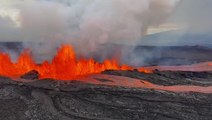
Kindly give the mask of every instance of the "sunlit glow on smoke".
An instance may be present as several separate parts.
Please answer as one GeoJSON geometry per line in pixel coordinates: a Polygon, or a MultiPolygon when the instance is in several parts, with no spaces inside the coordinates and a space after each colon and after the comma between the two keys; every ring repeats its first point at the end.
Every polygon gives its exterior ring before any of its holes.
{"type": "Polygon", "coordinates": [[[19,16],[20,13],[19,10],[15,9],[5,8],[0,8],[0,17],[5,18],[9,18],[9,19],[13,21],[11,22],[13,22],[15,27],[20,27],[21,23],[20,25],[19,16]]]}

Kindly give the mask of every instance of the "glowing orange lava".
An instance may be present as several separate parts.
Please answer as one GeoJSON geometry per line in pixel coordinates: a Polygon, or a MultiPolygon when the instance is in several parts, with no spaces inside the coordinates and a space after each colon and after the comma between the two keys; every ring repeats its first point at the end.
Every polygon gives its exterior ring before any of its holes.
{"type": "MultiPolygon", "coordinates": [[[[76,57],[75,52],[71,46],[67,45],[63,45],[58,51],[56,55],[50,63],[46,61],[38,65],[34,61],[30,55],[27,51],[23,52],[15,63],[11,61],[11,59],[9,55],[4,53],[0,53],[0,75],[11,77],[17,77],[26,73],[32,70],[36,70],[40,73],[40,77],[43,78],[51,78],[63,80],[69,80],[82,76],[90,74],[101,73],[102,71],[109,70],[132,70],[133,68],[129,66],[125,65],[119,65],[119,63],[115,60],[106,60],[102,63],[97,62],[93,59],[82,59],[84,58],[78,59],[76,57]]],[[[151,73],[151,71],[143,68],[138,69],[140,72],[151,73]]]]}

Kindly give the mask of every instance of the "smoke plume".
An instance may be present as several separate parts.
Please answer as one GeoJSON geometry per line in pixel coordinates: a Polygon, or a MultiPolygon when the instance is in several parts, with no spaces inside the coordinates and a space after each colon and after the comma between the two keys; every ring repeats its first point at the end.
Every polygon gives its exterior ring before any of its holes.
{"type": "Polygon", "coordinates": [[[6,5],[0,7],[1,11],[6,11],[5,15],[1,14],[0,21],[0,41],[23,41],[25,47],[32,49],[34,57],[42,59],[50,59],[55,53],[57,47],[61,44],[68,43],[74,45],[79,55],[92,56],[92,53],[96,51],[100,45],[115,43],[123,44],[123,43],[132,45],[142,38],[145,34],[149,26],[156,26],[165,21],[167,17],[171,14],[176,5],[179,0],[71,0],[67,1],[47,0],[49,1],[41,0],[30,0],[26,1],[15,0],[11,1],[8,1],[6,5]]]}

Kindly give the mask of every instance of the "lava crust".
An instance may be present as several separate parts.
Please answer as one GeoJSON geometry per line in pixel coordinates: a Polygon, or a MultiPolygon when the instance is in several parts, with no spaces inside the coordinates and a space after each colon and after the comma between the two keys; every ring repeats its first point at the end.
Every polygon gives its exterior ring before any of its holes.
{"type": "Polygon", "coordinates": [[[66,120],[109,120],[107,119],[116,120],[140,120],[163,119],[174,119],[207,120],[211,119],[212,115],[211,111],[212,107],[212,93],[192,92],[175,92],[171,91],[146,88],[136,88],[112,84],[114,82],[111,75],[115,75],[114,77],[126,76],[130,80],[141,80],[141,82],[150,82],[159,85],[169,86],[182,85],[194,85],[204,87],[209,87],[212,83],[212,76],[210,72],[176,72],[164,71],[162,72],[158,71],[152,74],[146,74],[135,71],[105,71],[103,75],[99,75],[99,78],[97,78],[98,84],[94,84],[85,80],[77,81],[79,80],[71,81],[58,81],[49,79],[41,80],[26,80],[20,79],[15,81],[9,78],[3,77],[0,78],[0,120],[12,120],[16,119],[21,120],[66,120]],[[100,76],[109,76],[108,79],[104,78],[100,78],[100,76]]]}

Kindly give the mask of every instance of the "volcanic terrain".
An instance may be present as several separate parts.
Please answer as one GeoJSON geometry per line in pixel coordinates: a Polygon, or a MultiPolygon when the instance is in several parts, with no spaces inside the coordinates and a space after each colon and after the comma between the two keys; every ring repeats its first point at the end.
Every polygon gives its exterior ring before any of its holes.
{"type": "MultiPolygon", "coordinates": [[[[161,119],[182,120],[186,119],[191,120],[210,120],[212,116],[211,110],[212,108],[212,66],[210,60],[209,60],[211,56],[210,56],[204,61],[210,61],[205,63],[192,64],[180,66],[163,66],[143,67],[142,69],[152,71],[150,72],[146,72],[138,69],[120,70],[106,70],[100,73],[86,75],[71,79],[72,80],[64,80],[49,78],[41,78],[39,71],[33,70],[24,74],[19,77],[12,76],[8,77],[4,76],[0,77],[0,120],[58,120],[109,120],[144,120],[161,119]]],[[[198,62],[199,58],[192,57],[192,60],[185,57],[185,59],[198,62]]],[[[192,47],[193,50],[196,47],[192,47]]]]}
{"type": "Polygon", "coordinates": [[[87,119],[94,120],[100,120],[117,119],[124,120],[159,119],[176,119],[207,120],[211,119],[212,99],[212,74],[209,72],[190,72],[156,71],[152,74],[147,74],[134,71],[105,71],[103,74],[95,75],[80,80],[68,81],[58,81],[50,79],[40,80],[27,80],[20,79],[12,80],[11,78],[1,77],[0,84],[0,104],[1,102],[0,117],[1,120],[26,120],[30,119],[35,120],[68,120],[72,119],[81,120],[87,119]]]}

